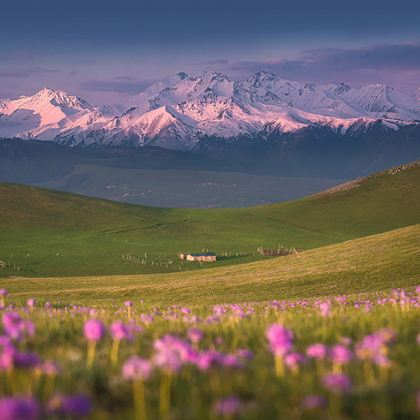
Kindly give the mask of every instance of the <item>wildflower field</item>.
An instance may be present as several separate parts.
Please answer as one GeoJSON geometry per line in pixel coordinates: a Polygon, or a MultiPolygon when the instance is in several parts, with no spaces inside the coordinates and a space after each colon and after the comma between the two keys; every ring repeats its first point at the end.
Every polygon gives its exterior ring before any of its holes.
{"type": "Polygon", "coordinates": [[[388,171],[329,192],[290,203],[246,209],[201,210],[161,209],[131,206],[17,185],[0,185],[0,415],[0,420],[89,419],[179,420],[190,419],[420,419],[420,223],[419,164],[396,171],[388,171]],[[200,250],[204,246],[239,257],[223,259],[211,266],[166,267],[179,250],[200,250]],[[257,246],[276,244],[283,239],[286,245],[303,249],[295,255],[263,259],[253,254],[257,246]]]}
{"type": "Polygon", "coordinates": [[[139,300],[92,308],[91,307],[29,299],[24,304],[2,289],[0,353],[0,419],[82,418],[105,419],[194,419],[233,418],[256,419],[370,418],[383,419],[393,418],[414,419],[420,416],[420,287],[386,292],[291,301],[277,300],[254,303],[181,306],[175,305],[161,307],[139,300]]]}

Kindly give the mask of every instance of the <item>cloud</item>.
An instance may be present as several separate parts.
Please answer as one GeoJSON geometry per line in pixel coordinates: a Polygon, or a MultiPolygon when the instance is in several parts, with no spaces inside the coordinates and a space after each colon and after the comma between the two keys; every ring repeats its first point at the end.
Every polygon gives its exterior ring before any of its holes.
{"type": "Polygon", "coordinates": [[[136,79],[131,76],[115,76],[114,79],[117,80],[129,81],[133,81],[136,79]]]}
{"type": "MultiPolygon", "coordinates": [[[[262,69],[274,72],[282,77],[300,80],[334,81],[344,79],[349,82],[382,82],[388,79],[395,79],[409,73],[410,77],[409,84],[420,84],[420,42],[409,42],[398,44],[385,44],[373,45],[361,48],[345,49],[331,48],[306,50],[298,54],[292,59],[281,59],[270,61],[241,61],[227,64],[226,71],[253,73],[262,69]]],[[[400,80],[400,84],[404,85],[404,80],[400,80]]]]}
{"type": "Polygon", "coordinates": [[[201,66],[210,66],[217,65],[215,66],[221,65],[225,65],[229,64],[229,61],[225,59],[216,59],[212,60],[204,61],[192,63],[192,65],[201,66]]]}
{"type": "Polygon", "coordinates": [[[11,70],[7,68],[5,69],[0,69],[0,77],[7,78],[30,78],[36,75],[44,73],[58,73],[60,70],[40,67],[30,67],[26,68],[15,68],[11,70]]]}
{"type": "Polygon", "coordinates": [[[0,60],[3,61],[7,61],[16,63],[17,62],[27,62],[36,61],[36,60],[32,53],[28,51],[21,50],[17,50],[12,52],[0,54],[0,60]]]}
{"type": "Polygon", "coordinates": [[[147,80],[140,81],[136,80],[124,79],[119,78],[118,80],[105,81],[93,80],[80,83],[79,87],[84,90],[96,92],[111,92],[123,94],[134,94],[142,91],[149,86],[155,81],[147,80]]]}

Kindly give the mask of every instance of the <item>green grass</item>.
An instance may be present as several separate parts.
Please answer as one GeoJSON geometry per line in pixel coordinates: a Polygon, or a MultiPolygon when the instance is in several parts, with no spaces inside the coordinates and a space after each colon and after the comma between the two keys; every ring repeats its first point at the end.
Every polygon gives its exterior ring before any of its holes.
{"type": "Polygon", "coordinates": [[[177,261],[178,251],[198,251],[208,249],[227,256],[216,263],[217,267],[256,260],[255,249],[259,246],[276,246],[280,244],[306,250],[412,225],[420,222],[420,165],[417,164],[369,177],[349,187],[291,202],[240,209],[170,209],[125,205],[107,201],[20,185],[0,184],[0,260],[7,264],[7,268],[0,271],[0,276],[24,276],[29,277],[128,274],[189,271],[202,266],[177,261]],[[131,259],[122,258],[129,254],[131,259]]]}
{"type": "Polygon", "coordinates": [[[233,266],[181,273],[127,276],[100,276],[32,279],[28,278],[9,278],[0,280],[0,286],[8,289],[17,301],[23,301],[29,297],[35,297],[39,300],[63,301],[80,304],[109,306],[127,299],[144,299],[146,305],[191,304],[195,305],[279,299],[324,297],[330,295],[376,292],[399,287],[412,287],[419,283],[420,261],[420,224],[388,232],[304,252],[296,256],[279,257],[268,260],[233,266]]]}

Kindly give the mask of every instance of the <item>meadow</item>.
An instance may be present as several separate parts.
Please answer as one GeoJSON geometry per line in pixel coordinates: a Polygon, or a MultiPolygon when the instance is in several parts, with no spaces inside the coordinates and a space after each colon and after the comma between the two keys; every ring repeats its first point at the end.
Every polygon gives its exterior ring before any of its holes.
{"type": "Polygon", "coordinates": [[[3,419],[78,418],[113,419],[270,419],[274,418],[305,419],[344,418],[417,419],[420,411],[419,344],[420,287],[363,295],[343,295],[321,299],[277,300],[256,303],[153,306],[146,300],[127,301],[104,308],[84,306],[30,299],[23,305],[14,303],[14,295],[3,296],[1,350],[0,413],[3,419]]]}
{"type": "Polygon", "coordinates": [[[0,184],[0,367],[0,420],[81,418],[153,420],[200,419],[418,419],[420,414],[420,328],[420,235],[419,164],[393,169],[302,200],[282,204],[242,209],[205,210],[191,209],[168,209],[125,205],[20,185],[0,184]],[[207,246],[225,258],[212,265],[169,263],[179,250],[193,250],[207,246]],[[260,257],[255,254],[256,246],[276,246],[281,242],[300,251],[281,257],[260,257]]]}
{"type": "Polygon", "coordinates": [[[206,268],[186,272],[133,275],[27,278],[16,276],[0,279],[0,287],[6,287],[13,295],[16,303],[23,304],[30,298],[93,306],[109,307],[116,303],[122,304],[126,299],[144,299],[151,305],[187,304],[189,305],[227,303],[270,300],[273,296],[284,299],[296,298],[320,298],[333,295],[388,291],[394,288],[415,286],[419,283],[420,261],[420,224],[383,233],[310,250],[299,254],[272,258],[260,261],[226,267],[206,268]]]}
{"type": "Polygon", "coordinates": [[[420,289],[418,285],[420,265],[420,224],[300,253],[252,263],[181,273],[126,276],[35,278],[3,278],[1,288],[0,385],[0,417],[5,420],[77,418],[108,419],[274,419],[336,419],[340,418],[417,419],[420,412],[420,384],[418,370],[420,363],[420,289]]]}
{"type": "Polygon", "coordinates": [[[180,262],[177,258],[178,252],[198,252],[207,248],[220,256],[215,268],[262,259],[256,253],[257,246],[276,247],[280,245],[305,251],[420,223],[420,198],[419,193],[420,165],[413,164],[372,176],[335,189],[299,200],[284,203],[236,209],[174,209],[127,205],[65,193],[13,184],[0,184],[0,260],[8,264],[6,269],[0,270],[0,276],[41,277],[54,276],[113,275],[152,273],[166,273],[199,269],[204,266],[180,262]]]}

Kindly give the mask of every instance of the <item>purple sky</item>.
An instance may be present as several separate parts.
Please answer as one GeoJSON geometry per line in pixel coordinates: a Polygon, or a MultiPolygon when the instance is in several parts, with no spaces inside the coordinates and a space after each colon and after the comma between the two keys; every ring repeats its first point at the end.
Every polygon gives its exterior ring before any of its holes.
{"type": "Polygon", "coordinates": [[[322,82],[344,82],[354,85],[369,83],[386,83],[405,91],[415,91],[420,85],[420,4],[417,0],[381,1],[305,0],[290,2],[279,0],[262,0],[256,3],[243,0],[215,0],[211,2],[199,0],[144,2],[136,0],[121,0],[117,3],[104,0],[70,0],[36,2],[25,0],[3,4],[0,22],[0,97],[14,97],[35,92],[44,86],[65,89],[95,103],[108,103],[121,100],[140,91],[155,80],[182,71],[195,75],[206,69],[214,69],[225,73],[235,79],[243,79],[259,69],[273,71],[285,78],[322,82]]]}

